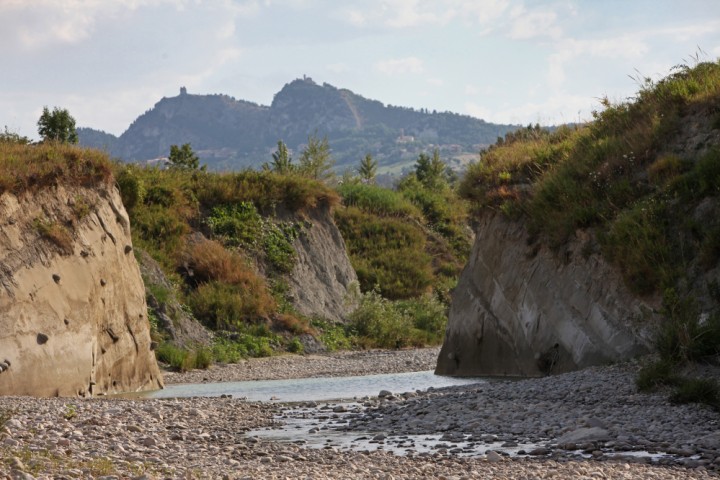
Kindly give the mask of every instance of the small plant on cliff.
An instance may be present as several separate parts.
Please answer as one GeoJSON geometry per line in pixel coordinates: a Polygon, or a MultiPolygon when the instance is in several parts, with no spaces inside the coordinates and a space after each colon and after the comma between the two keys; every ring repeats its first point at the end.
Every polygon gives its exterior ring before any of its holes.
{"type": "Polygon", "coordinates": [[[73,238],[69,231],[63,226],[53,221],[38,218],[34,220],[34,225],[39,235],[44,239],[55,245],[66,255],[71,255],[73,252],[73,238]]]}

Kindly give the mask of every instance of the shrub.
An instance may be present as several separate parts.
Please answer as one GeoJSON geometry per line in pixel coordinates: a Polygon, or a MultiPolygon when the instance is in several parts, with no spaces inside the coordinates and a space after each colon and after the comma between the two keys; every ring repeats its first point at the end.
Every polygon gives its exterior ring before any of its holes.
{"type": "Polygon", "coordinates": [[[254,290],[216,281],[211,281],[202,284],[188,295],[188,303],[193,312],[194,316],[211,328],[218,330],[223,329],[236,330],[240,328],[247,322],[256,322],[265,319],[271,311],[273,306],[272,299],[265,290],[254,290]]]}
{"type": "Polygon", "coordinates": [[[351,261],[358,275],[361,288],[367,291],[378,285],[382,295],[393,299],[414,297],[426,292],[433,283],[432,258],[425,252],[427,238],[421,227],[415,224],[405,222],[397,218],[384,218],[363,212],[355,207],[335,211],[336,222],[346,241],[351,261]]]}
{"type": "Polygon", "coordinates": [[[387,348],[398,348],[405,346],[411,336],[412,320],[407,316],[395,309],[390,301],[384,298],[376,291],[371,291],[363,295],[360,305],[350,316],[352,326],[359,336],[363,338],[368,346],[387,348]]]}
{"type": "Polygon", "coordinates": [[[703,378],[687,379],[682,381],[670,396],[670,401],[674,403],[701,403],[710,406],[716,411],[720,411],[720,386],[716,380],[703,378]]]}
{"type": "Polygon", "coordinates": [[[611,261],[615,261],[619,265],[627,286],[633,291],[643,294],[655,291],[658,287],[669,286],[674,275],[671,269],[673,250],[668,241],[669,214],[666,205],[661,201],[652,198],[637,204],[634,208],[622,212],[610,226],[607,235],[600,236],[603,251],[611,261]]]}
{"type": "Polygon", "coordinates": [[[639,390],[645,392],[652,391],[663,385],[674,385],[678,383],[679,379],[675,373],[675,364],[669,360],[659,360],[643,367],[638,374],[636,380],[636,384],[639,390]]]}
{"type": "Polygon", "coordinates": [[[393,216],[419,218],[421,214],[414,205],[400,193],[389,189],[374,185],[357,183],[358,184],[343,184],[338,187],[338,191],[342,196],[344,205],[355,207],[367,212],[382,216],[393,216]]]}
{"type": "Polygon", "coordinates": [[[169,343],[161,343],[155,350],[156,356],[158,360],[169,365],[169,366],[175,370],[183,372],[192,368],[190,361],[190,356],[188,351],[175,346],[169,343]]]}
{"type": "Polygon", "coordinates": [[[297,337],[295,337],[288,343],[287,348],[288,351],[294,353],[302,354],[304,351],[304,347],[303,345],[297,337]]]}
{"type": "Polygon", "coordinates": [[[251,288],[259,290],[264,288],[264,281],[255,273],[248,260],[239,253],[225,249],[222,245],[213,240],[203,240],[192,245],[189,249],[187,256],[187,263],[193,274],[193,280],[198,283],[216,281],[236,285],[247,285],[251,288]]]}
{"type": "Polygon", "coordinates": [[[319,318],[315,318],[311,321],[311,325],[320,332],[319,337],[321,341],[330,352],[342,349],[348,349],[352,347],[352,341],[348,334],[346,326],[342,324],[330,322],[319,318]]]}
{"type": "Polygon", "coordinates": [[[377,290],[373,290],[363,295],[359,306],[350,316],[350,326],[359,339],[360,343],[369,347],[392,348],[441,344],[447,319],[444,306],[431,296],[427,295],[418,299],[393,302],[382,297],[377,290]]]}
{"type": "Polygon", "coordinates": [[[214,234],[222,238],[224,243],[235,246],[242,245],[249,247],[256,246],[262,237],[262,231],[263,221],[254,205],[250,202],[241,202],[237,204],[214,207],[206,221],[214,234]]]}
{"type": "Polygon", "coordinates": [[[679,298],[673,289],[667,289],[664,296],[664,311],[666,318],[661,328],[656,341],[657,349],[663,359],[675,362],[702,361],[717,356],[720,352],[720,314],[715,314],[706,318],[701,319],[699,312],[692,298],[679,298]]]}
{"type": "Polygon", "coordinates": [[[120,171],[117,175],[117,183],[123,202],[123,203],[127,210],[131,210],[137,205],[141,205],[144,201],[146,192],[145,185],[142,179],[135,168],[128,166],[120,171]]]}
{"type": "Polygon", "coordinates": [[[266,259],[270,266],[280,273],[290,273],[295,266],[297,259],[297,254],[292,244],[298,237],[300,233],[300,228],[297,224],[290,222],[275,223],[269,220],[264,222],[263,235],[262,241],[263,245],[263,249],[266,259]]]}

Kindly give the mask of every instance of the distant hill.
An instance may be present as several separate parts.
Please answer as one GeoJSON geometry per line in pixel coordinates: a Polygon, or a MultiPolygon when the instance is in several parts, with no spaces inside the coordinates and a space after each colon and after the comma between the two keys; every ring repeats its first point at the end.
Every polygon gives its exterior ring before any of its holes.
{"type": "Polygon", "coordinates": [[[104,149],[125,161],[142,162],[168,155],[170,145],[189,143],[211,169],[233,170],[245,167],[256,167],[269,160],[279,140],[283,140],[297,158],[310,134],[328,138],[339,171],[355,166],[366,153],[371,153],[379,162],[382,172],[398,173],[414,161],[420,152],[439,147],[442,157],[456,169],[476,156],[478,151],[519,126],[494,124],[465,115],[385,105],[378,101],[367,99],[346,89],[340,89],[328,84],[319,85],[308,77],[287,83],[274,97],[272,104],[268,107],[222,95],[192,95],[182,87],[179,96],[162,99],[134,121],[119,138],[87,127],[78,130],[80,144],[104,149]]]}

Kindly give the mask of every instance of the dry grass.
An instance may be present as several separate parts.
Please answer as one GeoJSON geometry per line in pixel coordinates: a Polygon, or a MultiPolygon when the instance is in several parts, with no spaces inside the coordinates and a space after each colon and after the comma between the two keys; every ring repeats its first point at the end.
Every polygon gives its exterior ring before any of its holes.
{"type": "Polygon", "coordinates": [[[95,150],[57,143],[46,143],[38,145],[28,145],[6,142],[0,142],[0,193],[9,192],[17,195],[29,191],[34,191],[46,187],[61,184],[65,185],[92,186],[105,182],[109,182],[112,178],[112,172],[111,163],[105,153],[95,150]]]}

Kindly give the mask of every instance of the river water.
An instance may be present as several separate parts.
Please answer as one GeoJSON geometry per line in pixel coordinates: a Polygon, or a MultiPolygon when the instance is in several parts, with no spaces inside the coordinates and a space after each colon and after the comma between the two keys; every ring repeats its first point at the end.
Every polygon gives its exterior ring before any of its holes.
{"type": "Polygon", "coordinates": [[[331,377],[276,380],[167,385],[165,389],[142,395],[151,398],[170,398],[199,396],[212,397],[223,395],[231,395],[236,398],[244,398],[250,401],[296,402],[342,400],[349,400],[378,395],[381,390],[387,390],[396,394],[449,386],[486,382],[486,380],[478,378],[462,378],[438,376],[431,371],[346,377],[331,377]]]}

